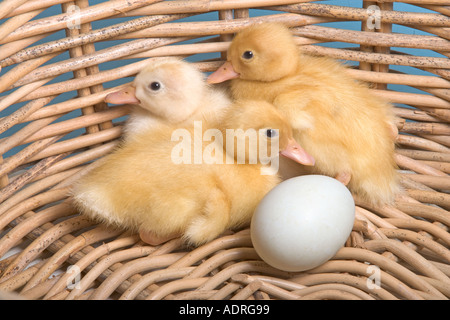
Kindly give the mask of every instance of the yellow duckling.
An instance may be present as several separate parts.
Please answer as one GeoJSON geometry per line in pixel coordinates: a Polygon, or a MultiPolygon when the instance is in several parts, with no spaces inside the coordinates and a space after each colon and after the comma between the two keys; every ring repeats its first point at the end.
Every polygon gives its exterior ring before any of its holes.
{"type": "Polygon", "coordinates": [[[289,29],[279,23],[264,23],[253,25],[239,32],[232,41],[228,51],[228,61],[208,78],[209,83],[218,83],[233,78],[230,85],[233,99],[263,99],[271,103],[289,120],[294,132],[294,138],[316,159],[316,165],[302,173],[317,173],[335,177],[350,188],[352,192],[375,204],[390,203],[399,189],[396,164],[394,160],[395,138],[397,133],[390,104],[373,95],[366,86],[348,76],[343,65],[332,59],[307,55],[299,50],[289,29]]]}
{"type": "Polygon", "coordinates": [[[249,223],[254,210],[264,195],[280,181],[275,165],[280,153],[306,165],[314,165],[314,159],[309,155],[293,140],[291,128],[273,106],[263,101],[241,101],[230,106],[221,120],[217,122],[195,122],[193,127],[162,126],[158,129],[148,129],[132,136],[114,152],[106,157],[101,164],[79,180],[73,187],[73,199],[75,204],[84,214],[111,224],[125,227],[139,232],[142,240],[152,245],[156,245],[176,237],[183,237],[188,244],[196,246],[214,239],[226,230],[240,227],[249,223]],[[201,154],[200,158],[196,158],[195,154],[201,154]]]}
{"type": "Polygon", "coordinates": [[[109,94],[105,98],[105,102],[116,104],[130,104],[134,106],[124,129],[125,137],[150,127],[155,127],[166,124],[191,124],[192,120],[213,119],[219,118],[224,110],[229,104],[230,100],[224,92],[210,87],[204,80],[204,74],[192,64],[174,57],[153,58],[146,67],[138,73],[134,80],[133,85],[109,94]]]}

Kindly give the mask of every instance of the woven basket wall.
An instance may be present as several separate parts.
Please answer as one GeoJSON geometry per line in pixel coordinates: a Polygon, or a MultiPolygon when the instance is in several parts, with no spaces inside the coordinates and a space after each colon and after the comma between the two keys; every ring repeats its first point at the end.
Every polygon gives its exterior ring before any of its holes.
{"type": "Polygon", "coordinates": [[[317,1],[197,0],[193,1],[117,0],[94,4],[87,1],[41,0],[37,1],[5,0],[0,3],[0,67],[0,112],[0,189],[0,291],[30,299],[428,299],[450,299],[450,177],[450,8],[448,0],[401,0],[427,10],[422,13],[396,11],[392,1],[361,1],[361,8],[330,5],[317,1]],[[397,160],[406,192],[391,207],[373,207],[356,199],[356,218],[351,236],[335,257],[321,266],[305,272],[289,273],[272,268],[262,261],[253,249],[248,229],[226,235],[194,250],[185,248],[178,238],[155,248],[140,242],[138,236],[93,223],[76,212],[67,201],[68,187],[96,161],[113,150],[120,138],[123,121],[129,110],[126,106],[109,106],[103,102],[105,95],[130,82],[148,60],[156,56],[190,56],[200,53],[212,53],[221,58],[196,62],[202,71],[213,71],[220,65],[233,34],[253,21],[281,21],[293,29],[299,45],[312,54],[327,56],[349,62],[355,67],[348,71],[356,78],[370,83],[375,93],[393,101],[398,119],[397,160]],[[62,13],[43,18],[39,13],[61,7],[62,13]],[[361,31],[346,29],[347,21],[360,21],[361,31]],[[408,34],[391,31],[398,26],[408,27],[408,34]],[[267,15],[251,9],[275,10],[267,15]],[[204,14],[195,21],[184,18],[204,14]],[[101,28],[96,27],[98,21],[104,21],[101,28]]]}

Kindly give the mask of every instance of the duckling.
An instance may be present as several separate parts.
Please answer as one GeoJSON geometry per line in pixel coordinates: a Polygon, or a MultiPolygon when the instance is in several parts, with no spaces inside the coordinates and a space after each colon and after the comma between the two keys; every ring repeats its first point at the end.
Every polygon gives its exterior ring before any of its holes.
{"type": "Polygon", "coordinates": [[[132,86],[128,86],[118,91],[108,94],[105,98],[105,102],[116,104],[131,104],[133,108],[124,128],[124,137],[137,133],[149,127],[156,127],[161,124],[168,123],[181,125],[192,122],[192,120],[213,119],[220,117],[222,112],[230,102],[228,95],[222,90],[209,86],[204,80],[204,74],[192,64],[175,57],[153,58],[146,67],[138,73],[133,82],[132,86]]]}
{"type": "Polygon", "coordinates": [[[202,121],[202,129],[196,133],[199,122],[192,127],[180,128],[173,125],[160,126],[158,130],[148,129],[132,136],[128,142],[106,157],[102,163],[80,179],[73,187],[72,192],[74,203],[84,214],[104,222],[138,231],[142,240],[152,245],[157,245],[173,238],[182,237],[188,245],[197,246],[215,238],[228,229],[234,229],[248,224],[255,208],[264,195],[281,180],[271,162],[276,162],[279,153],[306,165],[313,165],[315,160],[294,141],[291,127],[270,103],[263,101],[239,101],[228,107],[220,122],[202,121]],[[199,145],[203,161],[194,163],[191,151],[195,152],[199,145]],[[190,154],[184,162],[177,161],[181,151],[190,154]],[[248,137],[243,149],[237,146],[248,137]],[[239,157],[243,158],[245,163],[238,163],[239,157]]]}
{"type": "Polygon", "coordinates": [[[301,174],[316,173],[334,177],[346,185],[351,191],[372,204],[390,204],[400,189],[396,164],[394,159],[395,141],[397,130],[391,105],[371,93],[368,87],[347,75],[344,65],[330,58],[313,56],[301,52],[295,43],[293,36],[287,27],[276,23],[264,23],[253,25],[236,34],[228,49],[227,62],[208,77],[208,83],[218,83],[231,79],[230,86],[233,99],[263,99],[271,103],[289,120],[294,132],[294,137],[316,160],[315,166],[308,168],[298,168],[301,174]]]}

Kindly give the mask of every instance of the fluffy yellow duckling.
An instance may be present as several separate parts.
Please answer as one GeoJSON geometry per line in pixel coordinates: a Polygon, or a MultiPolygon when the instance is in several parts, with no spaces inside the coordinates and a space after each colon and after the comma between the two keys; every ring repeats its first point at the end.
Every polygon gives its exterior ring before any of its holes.
{"type": "Polygon", "coordinates": [[[79,180],[73,187],[74,204],[84,213],[99,220],[139,231],[142,240],[152,245],[156,245],[181,235],[189,244],[196,246],[214,239],[228,229],[233,229],[249,223],[255,208],[264,195],[281,181],[272,162],[276,162],[279,152],[306,165],[312,165],[315,161],[292,139],[292,131],[289,125],[273,106],[263,101],[238,102],[231,106],[219,123],[196,122],[194,127],[184,128],[169,126],[146,130],[134,135],[113,153],[107,156],[101,164],[79,180]],[[248,140],[243,149],[238,145],[248,136],[248,140]],[[194,156],[200,151],[201,161],[194,156]],[[244,160],[244,164],[239,164],[239,159],[244,160]]]}
{"type": "Polygon", "coordinates": [[[367,87],[348,76],[343,65],[332,59],[307,55],[299,50],[290,31],[284,25],[273,23],[264,23],[250,26],[238,33],[232,41],[228,51],[228,61],[208,78],[209,83],[218,83],[233,78],[230,84],[232,95],[236,99],[263,99],[273,104],[290,122],[294,130],[294,138],[316,159],[316,165],[305,173],[325,174],[336,178],[348,186],[352,192],[375,204],[390,203],[399,189],[394,153],[396,130],[390,104],[371,94],[367,87]]]}
{"type": "Polygon", "coordinates": [[[133,85],[109,94],[105,98],[105,102],[116,104],[132,104],[134,107],[124,128],[125,137],[144,130],[149,127],[156,127],[162,124],[176,124],[181,125],[192,122],[192,120],[213,119],[220,117],[223,110],[230,102],[228,97],[224,92],[209,86],[204,80],[204,74],[192,64],[174,57],[153,58],[146,67],[138,73],[134,80],[133,85]]]}

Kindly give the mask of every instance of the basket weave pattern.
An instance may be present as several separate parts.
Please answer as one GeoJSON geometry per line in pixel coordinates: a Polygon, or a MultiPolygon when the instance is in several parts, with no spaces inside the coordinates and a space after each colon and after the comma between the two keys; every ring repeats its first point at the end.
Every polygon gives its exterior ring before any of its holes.
{"type": "Polygon", "coordinates": [[[0,291],[15,292],[28,299],[439,299],[450,299],[450,177],[450,8],[447,0],[399,0],[429,10],[424,13],[395,11],[392,1],[363,1],[363,8],[344,7],[309,1],[244,0],[204,1],[113,0],[93,5],[87,1],[43,0],[36,1],[6,0],[0,3],[0,63],[0,112],[0,131],[0,291]],[[299,46],[309,53],[354,62],[355,67],[348,70],[356,79],[370,83],[374,92],[394,102],[399,132],[396,156],[405,193],[397,198],[394,206],[374,207],[358,199],[354,227],[346,245],[328,262],[312,270],[296,273],[283,272],[264,264],[253,249],[248,229],[229,233],[196,249],[186,248],[178,238],[155,248],[142,243],[137,235],[96,224],[75,212],[67,196],[70,185],[100,158],[113,150],[121,136],[122,118],[130,112],[127,106],[109,106],[102,101],[107,94],[126,85],[148,60],[157,56],[190,56],[201,53],[223,53],[220,59],[195,62],[203,72],[213,71],[223,62],[224,54],[235,32],[256,21],[280,21],[291,27],[299,46]],[[361,20],[361,31],[343,29],[322,23],[361,20]],[[42,12],[59,5],[62,14],[33,19],[42,12]],[[208,12],[217,12],[213,19],[206,18],[194,22],[185,18],[208,12]],[[417,33],[405,34],[392,32],[393,25],[413,28],[417,33]],[[253,15],[251,9],[275,10],[268,15],[253,15]],[[121,40],[102,49],[95,46],[109,40],[121,40]],[[107,27],[95,28],[95,21],[112,21],[107,27]],[[64,32],[57,40],[48,40],[47,36],[59,31],[64,32]],[[327,44],[335,41],[347,43],[349,47],[335,47],[327,44]],[[107,83],[119,79],[124,80],[120,86],[110,87],[107,83]],[[70,98],[58,102],[58,95],[71,94],[70,98]],[[110,67],[112,61],[122,62],[110,67]]]}

